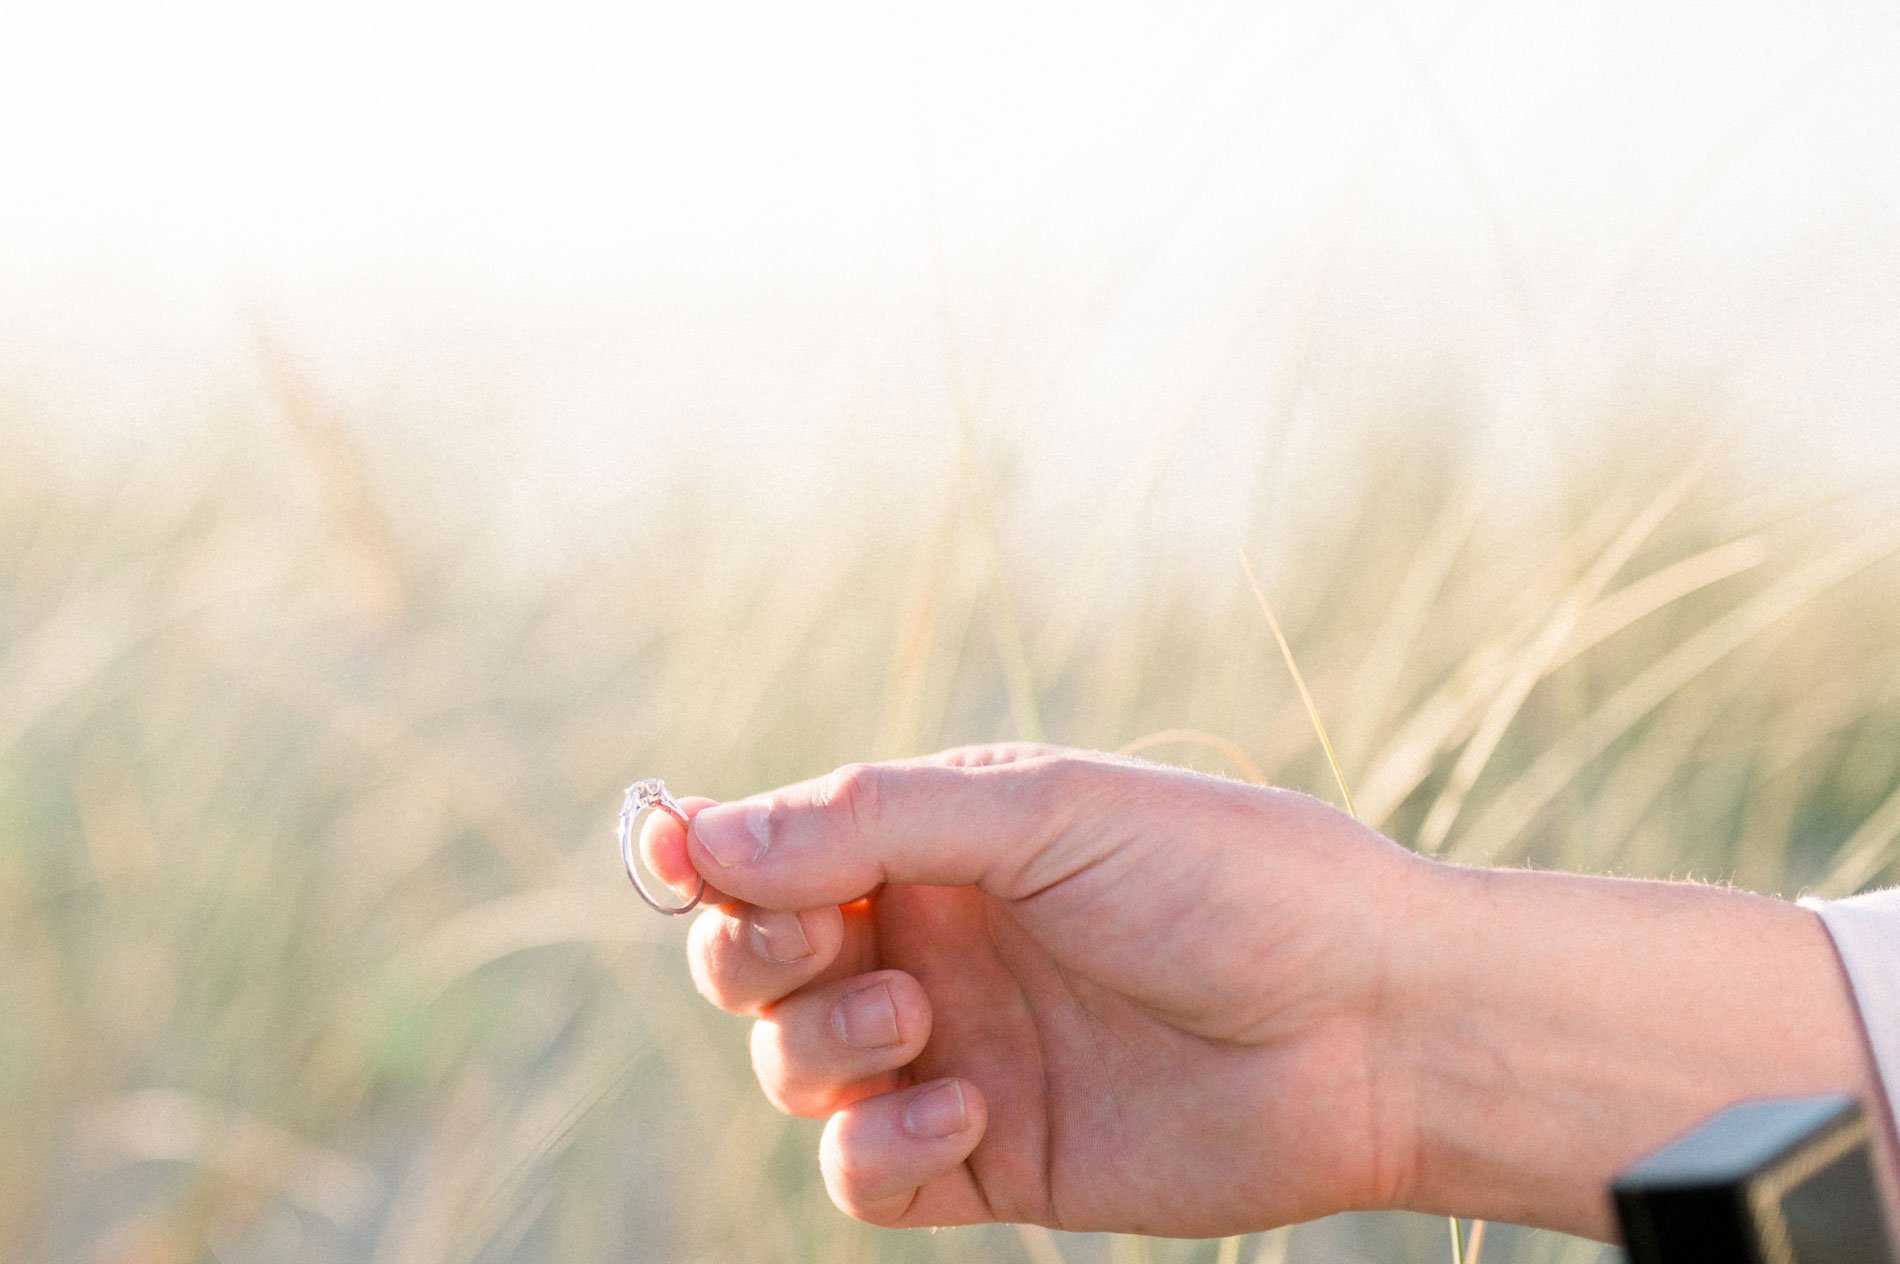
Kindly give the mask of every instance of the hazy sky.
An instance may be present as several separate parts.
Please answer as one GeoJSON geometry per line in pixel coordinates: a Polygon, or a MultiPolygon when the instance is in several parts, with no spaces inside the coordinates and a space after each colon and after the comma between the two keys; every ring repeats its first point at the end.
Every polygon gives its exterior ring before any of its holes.
{"type": "Polygon", "coordinates": [[[1036,470],[1089,487],[1127,477],[1159,452],[1193,472],[1250,465],[1264,440],[1445,407],[1508,436],[1674,401],[1812,463],[1900,469],[1900,11],[1887,0],[1789,5],[724,4],[330,2],[0,3],[0,343],[5,391],[47,446],[106,455],[187,430],[248,355],[251,322],[267,319],[369,428],[436,453],[445,474],[557,527],[610,505],[633,461],[804,486],[845,446],[900,472],[941,462],[957,407],[1036,470]]]}

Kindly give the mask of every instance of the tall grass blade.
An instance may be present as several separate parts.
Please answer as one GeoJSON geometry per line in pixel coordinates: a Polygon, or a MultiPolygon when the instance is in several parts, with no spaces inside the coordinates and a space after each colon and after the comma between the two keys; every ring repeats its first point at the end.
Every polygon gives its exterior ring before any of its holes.
{"type": "Polygon", "coordinates": [[[1553,668],[1584,613],[1701,478],[1709,463],[1706,453],[1683,470],[1635,516],[1564,595],[1536,639],[1525,648],[1453,768],[1449,780],[1432,805],[1415,841],[1420,850],[1434,853],[1442,847],[1475,784],[1491,760],[1533,689],[1553,668]]]}
{"type": "Polygon", "coordinates": [[[1487,1225],[1487,1221],[1474,1219],[1466,1246],[1466,1264],[1481,1264],[1481,1260],[1487,1225]]]}
{"type": "Polygon", "coordinates": [[[1238,555],[1243,571],[1296,687],[1332,772],[1348,813],[1357,818],[1358,812],[1350,789],[1318,709],[1270,602],[1243,549],[1238,555]]]}
{"type": "Polygon", "coordinates": [[[1014,1228],[1032,1264],[1065,1264],[1063,1255],[1052,1234],[1042,1226],[1017,1222],[1014,1228]]]}
{"type": "Polygon", "coordinates": [[[1720,661],[1769,630],[1823,594],[1900,551],[1900,534],[1887,530],[1863,536],[1805,565],[1671,650],[1588,715],[1560,741],[1549,748],[1485,810],[1457,851],[1465,863],[1493,863],[1511,843],[1520,839],[1577,773],[1671,696],[1720,661]]]}
{"type": "Polygon", "coordinates": [[[1900,838],[1900,788],[1896,788],[1875,810],[1840,848],[1833,866],[1814,889],[1814,894],[1827,898],[1838,898],[1853,894],[1892,862],[1894,842],[1900,838]]]}

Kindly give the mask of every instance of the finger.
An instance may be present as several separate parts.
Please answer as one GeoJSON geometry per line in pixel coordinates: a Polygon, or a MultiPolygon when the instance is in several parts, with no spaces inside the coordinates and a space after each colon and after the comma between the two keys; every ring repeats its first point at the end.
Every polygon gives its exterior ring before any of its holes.
{"type": "Polygon", "coordinates": [[[973,1176],[963,1164],[980,1141],[987,1122],[986,1103],[970,1081],[951,1077],[861,1101],[832,1115],[819,1146],[821,1169],[832,1200],[844,1212],[867,1222],[889,1226],[955,1225],[993,1219],[973,1176]]]}
{"type": "MultiPolygon", "coordinates": [[[[687,849],[687,828],[668,812],[661,810],[648,811],[640,829],[640,850],[642,862],[661,883],[684,900],[692,897],[703,876],[690,859],[687,849]]],[[[689,819],[714,804],[714,800],[691,796],[678,803],[689,819]]],[[[704,904],[718,905],[730,902],[732,897],[708,883],[701,899],[704,904]]]]}
{"type": "Polygon", "coordinates": [[[861,1098],[892,1090],[902,1082],[898,1072],[922,1051],[932,1025],[929,1002],[918,980],[900,971],[886,970],[795,993],[769,1010],[753,1028],[751,1046],[754,1068],[767,1098],[782,1111],[795,1116],[820,1117],[861,1098]]]}
{"type": "MultiPolygon", "coordinates": [[[[696,918],[688,936],[688,967],[699,992],[714,1005],[736,1014],[755,1015],[796,990],[821,978],[838,960],[847,938],[844,914],[836,905],[804,910],[767,910],[747,905],[731,904],[706,910],[696,918]]],[[[860,930],[853,938],[861,942],[866,935],[860,930]]],[[[857,974],[855,960],[845,967],[857,974]]]]}
{"type": "Polygon", "coordinates": [[[712,806],[695,817],[688,841],[693,862],[736,897],[767,907],[807,907],[856,899],[888,881],[941,885],[977,885],[1004,898],[1020,898],[1073,872],[1088,860],[1073,847],[1098,833],[1074,828],[1079,822],[1096,818],[1121,784],[1142,773],[1133,767],[1058,753],[985,765],[938,762],[851,765],[818,779],[746,800],[712,806]]]}

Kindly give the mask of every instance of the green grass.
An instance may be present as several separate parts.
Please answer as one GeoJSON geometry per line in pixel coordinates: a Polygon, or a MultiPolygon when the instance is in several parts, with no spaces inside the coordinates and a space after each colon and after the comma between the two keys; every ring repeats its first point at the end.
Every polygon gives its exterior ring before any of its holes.
{"type": "MultiPolygon", "coordinates": [[[[1498,492],[1464,459],[1412,437],[1310,506],[1261,505],[1259,520],[1295,523],[1189,559],[1118,505],[1028,562],[1015,502],[971,446],[965,470],[861,514],[829,494],[797,525],[675,490],[650,527],[605,530],[531,572],[489,566],[490,522],[405,503],[400,476],[370,461],[289,384],[296,464],[245,456],[243,443],[104,491],[27,461],[0,473],[0,1257],[54,1260],[1157,1260],[1446,1259],[1444,1220],[1364,1215],[1230,1243],[1146,1243],[993,1228],[898,1235],[857,1226],[832,1211],[815,1177],[815,1125],[779,1118],[751,1086],[741,1024],[697,1002],[680,961],[681,926],[650,915],[625,888],[611,834],[622,784],[661,775],[680,793],[731,796],[856,760],[1042,729],[1047,736],[1330,793],[1328,764],[1232,552],[1273,560],[1261,573],[1366,819],[1452,858],[1724,880],[1767,891],[1844,890],[1892,879],[1900,764],[1900,537],[1878,513],[1762,492],[1624,440],[1575,459],[1563,485],[1534,500],[1498,492]]],[[[1597,1247],[1492,1225],[1485,1263],[1594,1259],[1597,1247]]]]}

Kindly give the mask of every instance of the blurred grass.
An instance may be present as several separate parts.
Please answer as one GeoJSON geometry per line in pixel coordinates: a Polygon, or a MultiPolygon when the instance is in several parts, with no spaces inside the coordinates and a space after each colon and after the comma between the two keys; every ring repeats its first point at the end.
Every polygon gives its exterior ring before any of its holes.
{"type": "MultiPolygon", "coordinates": [[[[1117,749],[1329,794],[1330,774],[1231,553],[1195,560],[1144,534],[1140,489],[1034,559],[1011,544],[1012,498],[970,433],[962,469],[893,502],[818,497],[807,523],[768,522],[678,487],[638,531],[606,530],[531,574],[487,566],[480,510],[430,532],[282,350],[266,344],[252,427],[283,421],[297,459],[284,465],[237,441],[103,490],[22,461],[0,470],[0,980],[0,1257],[54,1260],[1070,1260],[1443,1259],[1443,1221],[1352,1216],[1237,1243],[1147,1243],[999,1228],[893,1235],[848,1223],[825,1202],[811,1157],[816,1126],[778,1118],[752,1089],[740,1024],[697,1003],[680,963],[678,927],[648,915],[625,889],[609,834],[621,785],[663,775],[681,792],[731,796],[854,760],[1016,735],[1031,717],[1054,741],[1117,749]]],[[[1892,879],[1900,801],[1900,531],[1850,498],[1807,502],[1735,484],[1716,448],[1648,428],[1571,456],[1561,486],[1508,494],[1456,445],[1396,424],[1352,485],[1256,520],[1297,526],[1235,542],[1257,559],[1368,820],[1450,858],[1717,879],[1771,892],[1845,891],[1892,879]]],[[[1598,1247],[1494,1225],[1486,1262],[1595,1259],[1598,1247]]]]}

